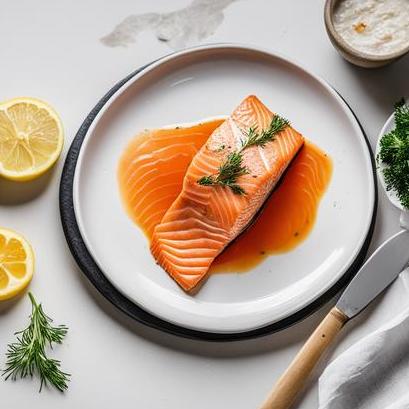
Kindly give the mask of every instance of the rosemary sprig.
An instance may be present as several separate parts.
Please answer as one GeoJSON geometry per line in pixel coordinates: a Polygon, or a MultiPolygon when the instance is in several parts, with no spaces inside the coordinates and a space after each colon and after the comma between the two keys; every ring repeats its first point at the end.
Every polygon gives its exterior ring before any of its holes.
{"type": "Polygon", "coordinates": [[[248,131],[243,131],[243,133],[247,138],[242,141],[242,145],[240,149],[230,153],[223,164],[219,168],[217,174],[204,176],[197,180],[197,183],[204,186],[218,186],[227,187],[231,189],[234,194],[243,195],[247,192],[237,183],[238,178],[243,175],[248,173],[248,169],[242,164],[243,158],[242,152],[246,149],[252,146],[259,146],[264,148],[267,143],[273,141],[276,134],[280,132],[286,127],[290,125],[288,120],[278,115],[274,115],[268,128],[263,130],[259,133],[256,126],[250,127],[248,131]]]}
{"type": "Polygon", "coordinates": [[[17,336],[17,341],[8,345],[6,356],[6,367],[2,373],[6,380],[10,378],[14,380],[38,374],[40,378],[40,393],[43,386],[49,383],[62,392],[67,389],[70,375],[60,370],[60,361],[53,359],[47,357],[45,349],[48,344],[52,349],[52,343],[61,344],[67,332],[68,328],[63,325],[55,327],[51,325],[52,319],[45,314],[43,310],[42,305],[37,303],[32,293],[28,293],[32,305],[32,309],[29,326],[25,329],[14,334],[17,336]]]}
{"type": "Polygon", "coordinates": [[[391,190],[395,191],[403,207],[409,210],[409,106],[405,104],[404,100],[400,100],[395,106],[394,116],[395,122],[395,128],[390,132],[384,135],[380,141],[380,151],[377,160],[382,162],[387,166],[382,170],[384,176],[387,190],[391,190]]]}

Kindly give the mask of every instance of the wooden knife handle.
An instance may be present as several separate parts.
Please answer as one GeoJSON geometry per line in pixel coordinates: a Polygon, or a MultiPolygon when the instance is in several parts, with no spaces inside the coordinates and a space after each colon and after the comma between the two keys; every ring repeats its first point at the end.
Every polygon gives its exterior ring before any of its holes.
{"type": "Polygon", "coordinates": [[[286,409],[290,408],[297,395],[304,385],[307,378],[323,353],[333,340],[348,320],[347,316],[335,307],[331,310],[309,338],[280,379],[279,379],[260,409],[286,409]]]}

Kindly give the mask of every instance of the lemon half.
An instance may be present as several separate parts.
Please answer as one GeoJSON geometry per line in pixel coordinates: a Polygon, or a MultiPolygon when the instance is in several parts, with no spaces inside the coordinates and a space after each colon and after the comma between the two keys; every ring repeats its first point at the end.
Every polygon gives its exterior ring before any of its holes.
{"type": "Polygon", "coordinates": [[[28,97],[20,97],[0,103],[0,175],[6,178],[18,181],[26,181],[36,178],[52,167],[60,155],[63,145],[63,128],[58,115],[52,107],[40,100],[28,97]]]}
{"type": "Polygon", "coordinates": [[[0,301],[11,298],[18,294],[26,288],[32,278],[34,270],[34,254],[31,245],[19,234],[11,230],[0,228],[0,301]]]}

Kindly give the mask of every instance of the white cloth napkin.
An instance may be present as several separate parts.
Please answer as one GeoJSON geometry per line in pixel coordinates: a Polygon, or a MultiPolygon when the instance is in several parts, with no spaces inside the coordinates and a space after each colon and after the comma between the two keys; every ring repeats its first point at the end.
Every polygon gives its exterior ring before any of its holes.
{"type": "Polygon", "coordinates": [[[377,308],[384,311],[376,311],[375,317],[378,329],[362,338],[339,356],[326,368],[319,380],[319,409],[409,409],[409,270],[405,270],[395,282],[377,308]],[[395,290],[399,287],[399,291],[395,290]]]}

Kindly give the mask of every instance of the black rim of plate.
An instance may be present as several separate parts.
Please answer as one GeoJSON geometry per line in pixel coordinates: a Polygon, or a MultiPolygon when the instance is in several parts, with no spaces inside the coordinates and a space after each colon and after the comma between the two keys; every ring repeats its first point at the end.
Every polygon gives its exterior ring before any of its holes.
{"type": "Polygon", "coordinates": [[[287,317],[270,325],[249,331],[237,333],[218,333],[199,331],[172,324],[151,314],[132,302],[115,288],[100,269],[89,252],[82,238],[76,219],[73,202],[73,184],[76,166],[81,147],[88,130],[98,113],[118,89],[151,64],[148,64],[136,70],[114,85],[100,100],[87,116],[76,134],[67,154],[61,177],[59,197],[60,213],[64,233],[70,250],[77,264],[88,279],[99,292],[116,307],[124,313],[135,320],[152,328],[185,338],[212,341],[232,341],[248,339],[258,337],[282,330],[300,321],[310,315],[326,302],[336,295],[352,278],[363,264],[374,230],[377,209],[378,197],[376,178],[376,169],[374,157],[367,137],[357,117],[345,99],[337,92],[351,111],[360,127],[363,134],[371,157],[374,182],[375,196],[372,220],[366,239],[359,253],[352,264],[336,284],[318,298],[302,309],[287,317]]]}

